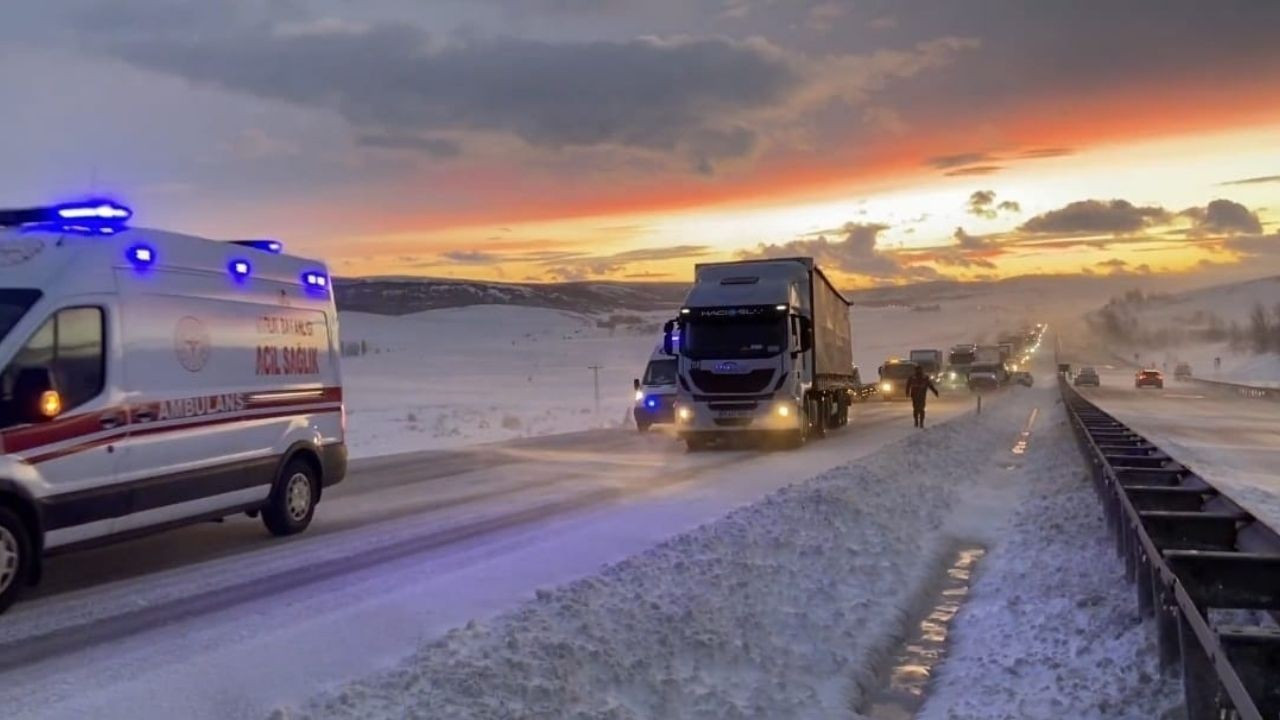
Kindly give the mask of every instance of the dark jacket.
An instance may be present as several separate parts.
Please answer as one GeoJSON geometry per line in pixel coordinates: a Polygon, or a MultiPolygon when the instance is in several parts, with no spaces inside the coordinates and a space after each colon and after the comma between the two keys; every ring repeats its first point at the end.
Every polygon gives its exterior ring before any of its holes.
{"type": "Polygon", "coordinates": [[[915,404],[924,404],[926,400],[928,391],[932,391],[935,396],[938,396],[938,390],[929,377],[912,375],[908,380],[905,386],[905,391],[915,404]]]}

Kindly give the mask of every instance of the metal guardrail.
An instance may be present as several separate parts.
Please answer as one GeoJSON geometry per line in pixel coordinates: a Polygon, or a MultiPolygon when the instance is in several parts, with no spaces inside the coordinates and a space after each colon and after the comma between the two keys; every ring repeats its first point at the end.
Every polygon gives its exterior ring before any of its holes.
{"type": "Polygon", "coordinates": [[[1161,669],[1169,675],[1180,670],[1188,720],[1277,720],[1280,716],[1280,627],[1274,621],[1280,611],[1280,535],[1177,460],[1088,401],[1060,377],[1059,383],[1079,447],[1091,467],[1093,480],[1120,556],[1124,558],[1127,578],[1135,585],[1141,616],[1154,619],[1161,669]]]}

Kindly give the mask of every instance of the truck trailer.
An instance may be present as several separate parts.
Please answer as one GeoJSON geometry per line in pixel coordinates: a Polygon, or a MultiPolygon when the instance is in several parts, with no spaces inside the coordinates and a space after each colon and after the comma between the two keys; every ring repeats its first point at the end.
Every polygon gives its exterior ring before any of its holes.
{"type": "Polygon", "coordinates": [[[849,404],[860,384],[854,376],[848,302],[810,257],[701,264],[695,268],[695,281],[676,319],[665,327],[664,350],[678,357],[677,432],[691,451],[731,437],[776,438],[792,448],[847,423],[849,404]],[[673,346],[672,335],[679,333],[679,348],[673,346]]]}

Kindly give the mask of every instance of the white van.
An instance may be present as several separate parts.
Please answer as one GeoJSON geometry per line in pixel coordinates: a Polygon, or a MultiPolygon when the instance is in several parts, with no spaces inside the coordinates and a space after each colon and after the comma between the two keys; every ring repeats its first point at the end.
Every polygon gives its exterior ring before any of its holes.
{"type": "Polygon", "coordinates": [[[0,212],[0,611],[12,603],[23,585],[39,581],[41,556],[242,512],[260,514],[271,533],[285,536],[307,528],[324,488],[341,480],[346,472],[345,419],[338,361],[337,319],[327,269],[319,262],[283,255],[276,241],[219,242],[183,235],[128,227],[129,209],[107,202],[0,212]]]}
{"type": "Polygon", "coordinates": [[[635,379],[633,383],[635,391],[635,402],[633,414],[639,432],[647,432],[653,424],[669,424],[674,422],[674,408],[677,391],[677,358],[664,352],[662,347],[658,346],[651,355],[642,378],[635,379]]]}

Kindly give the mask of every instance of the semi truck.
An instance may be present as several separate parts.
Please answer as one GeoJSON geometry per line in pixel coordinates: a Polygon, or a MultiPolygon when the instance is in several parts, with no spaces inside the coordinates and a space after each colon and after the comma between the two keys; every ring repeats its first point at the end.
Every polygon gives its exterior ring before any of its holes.
{"type": "Polygon", "coordinates": [[[791,448],[848,423],[850,402],[859,388],[853,369],[849,303],[809,257],[704,264],[695,267],[695,280],[676,318],[664,328],[664,351],[677,357],[677,395],[675,408],[677,433],[691,452],[729,438],[778,439],[791,448]],[[671,339],[676,333],[680,339],[678,348],[671,339]]]}
{"type": "Polygon", "coordinates": [[[969,370],[975,360],[976,345],[971,344],[961,344],[951,347],[947,360],[948,370],[943,380],[950,385],[964,386],[967,382],[969,370]]]}
{"type": "Polygon", "coordinates": [[[926,375],[935,381],[940,379],[943,366],[943,355],[941,351],[936,349],[914,349],[909,352],[909,360],[918,366],[922,367],[926,375]]]}

